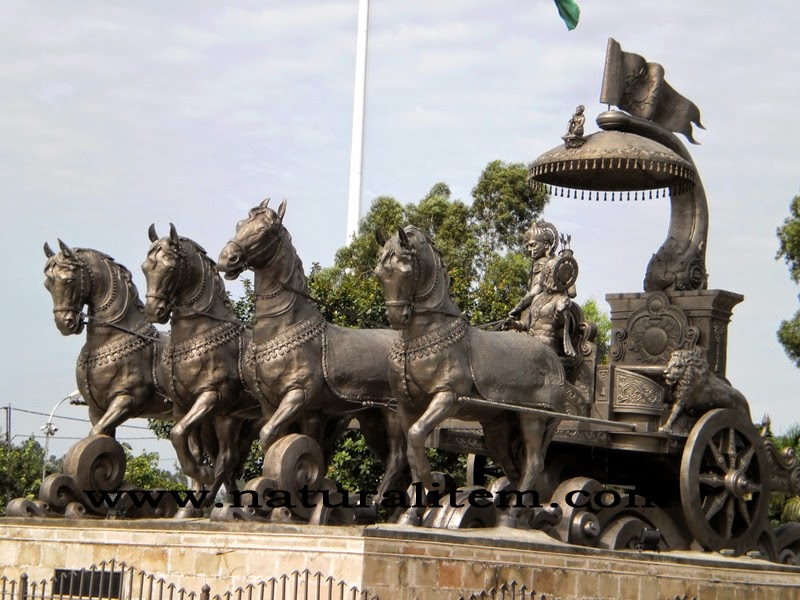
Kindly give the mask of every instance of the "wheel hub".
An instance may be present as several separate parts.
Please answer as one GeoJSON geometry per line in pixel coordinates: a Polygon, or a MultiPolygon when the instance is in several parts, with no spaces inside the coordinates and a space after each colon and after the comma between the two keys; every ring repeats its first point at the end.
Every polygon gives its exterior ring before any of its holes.
{"type": "Polygon", "coordinates": [[[725,475],[725,487],[728,492],[738,498],[746,500],[750,500],[752,497],[752,493],[750,492],[751,482],[743,471],[736,469],[732,469],[725,475]]]}

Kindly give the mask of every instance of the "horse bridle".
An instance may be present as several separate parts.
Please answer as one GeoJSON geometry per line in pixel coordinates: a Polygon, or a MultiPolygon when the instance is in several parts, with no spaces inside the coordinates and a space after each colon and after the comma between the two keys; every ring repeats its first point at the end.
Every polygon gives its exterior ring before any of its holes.
{"type": "Polygon", "coordinates": [[[181,284],[184,277],[184,271],[188,271],[188,267],[185,266],[186,257],[180,242],[180,240],[176,245],[177,247],[175,251],[178,257],[178,273],[169,289],[160,293],[146,293],[146,299],[151,299],[160,300],[164,302],[169,306],[174,304],[174,297],[181,284]]]}
{"type": "Polygon", "coordinates": [[[81,310],[82,306],[86,303],[86,299],[91,293],[93,286],[93,279],[90,271],[84,261],[78,257],[73,250],[73,255],[68,259],[73,261],[77,264],[80,275],[80,282],[79,293],[77,299],[77,306],[56,305],[52,310],[55,315],[61,312],[73,312],[77,313],[82,317],[84,316],[81,310]],[[85,279],[89,278],[89,284],[88,291],[85,292],[85,279]]]}
{"type": "MultiPolygon", "coordinates": [[[[414,280],[410,299],[396,300],[386,300],[384,304],[388,307],[409,307],[410,315],[431,313],[436,314],[441,314],[466,319],[462,314],[435,308],[417,308],[417,302],[428,299],[434,292],[439,282],[439,269],[442,268],[440,257],[437,254],[432,245],[428,244],[428,248],[434,261],[433,275],[433,279],[428,289],[421,293],[415,294],[419,282],[419,278],[421,270],[421,263],[417,249],[412,247],[410,250],[413,262],[412,270],[414,275],[414,280]]],[[[446,292],[446,286],[442,286],[442,296],[440,303],[446,292]]]]}

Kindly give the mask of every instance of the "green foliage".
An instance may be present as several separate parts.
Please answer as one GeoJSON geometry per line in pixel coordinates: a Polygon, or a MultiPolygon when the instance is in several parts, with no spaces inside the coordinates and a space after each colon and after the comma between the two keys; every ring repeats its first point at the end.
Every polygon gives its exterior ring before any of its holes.
{"type": "Polygon", "coordinates": [[[259,440],[254,440],[251,445],[243,466],[243,470],[241,478],[245,481],[261,476],[262,472],[264,455],[263,454],[259,440]]]}
{"type": "MultiPolygon", "coordinates": [[[[781,227],[777,228],[777,234],[780,244],[776,259],[783,258],[789,268],[791,278],[795,283],[800,283],[800,195],[796,195],[790,205],[790,216],[785,219],[781,227]]],[[[782,322],[777,333],[779,341],[783,346],[788,356],[795,362],[796,366],[800,367],[800,310],[790,319],[782,322]]]]}
{"type": "Polygon", "coordinates": [[[243,288],[243,295],[238,299],[232,299],[229,293],[228,297],[231,303],[231,307],[239,319],[247,325],[252,325],[255,314],[255,297],[252,282],[246,278],[241,281],[243,288]]]}
{"type": "Polygon", "coordinates": [[[790,207],[790,216],[785,219],[781,227],[777,228],[777,234],[780,244],[776,259],[783,258],[789,268],[791,277],[794,282],[800,283],[800,195],[796,195],[791,202],[790,207]]]}
{"type": "Polygon", "coordinates": [[[123,444],[126,456],[127,462],[124,480],[140,489],[178,490],[186,489],[188,482],[184,476],[159,468],[158,464],[160,458],[158,452],[143,452],[137,456],[133,455],[131,448],[128,444],[123,444]]]}
{"type": "Polygon", "coordinates": [[[386,326],[384,301],[379,284],[372,274],[381,250],[373,237],[379,227],[390,237],[399,227],[411,224],[425,231],[443,254],[450,278],[452,296],[472,323],[479,324],[503,318],[526,291],[529,263],[524,253],[523,232],[539,215],[548,198],[545,194],[533,191],[527,184],[527,167],[520,163],[505,164],[494,160],[486,167],[472,192],[473,202],[471,206],[451,197],[451,190],[446,184],[437,182],[417,204],[403,205],[392,197],[382,196],[375,199],[351,243],[337,252],[335,266],[326,268],[313,265],[308,286],[327,318],[337,324],[358,327],[386,326]]]}
{"type": "Polygon", "coordinates": [[[597,346],[597,364],[604,364],[608,362],[608,354],[610,347],[610,342],[611,320],[607,313],[601,311],[594,299],[588,299],[582,306],[584,317],[587,322],[594,323],[597,327],[597,333],[595,338],[595,342],[597,346]]]}
{"type": "Polygon", "coordinates": [[[159,439],[170,440],[170,433],[174,423],[170,421],[148,418],[148,427],[155,435],[159,439]]]}
{"type": "Polygon", "coordinates": [[[44,451],[40,444],[32,437],[17,446],[5,443],[0,443],[0,515],[4,515],[7,502],[15,498],[21,497],[33,499],[41,486],[42,466],[44,455],[44,451]]]}
{"type": "Polygon", "coordinates": [[[523,251],[522,235],[525,231],[542,211],[548,199],[546,194],[535,190],[527,184],[528,168],[522,163],[506,164],[498,160],[489,163],[482,173],[478,183],[472,191],[473,201],[471,211],[480,242],[485,253],[515,251],[523,251]]]}
{"type": "MultiPolygon", "coordinates": [[[[775,525],[788,522],[800,522],[800,496],[793,496],[781,493],[773,493],[770,503],[768,515],[774,526],[775,525]]],[[[783,435],[773,437],[772,441],[779,450],[792,449],[796,455],[800,456],[800,424],[795,424],[788,429],[783,435]]]]}
{"type": "Polygon", "coordinates": [[[327,476],[338,484],[341,488],[350,492],[376,490],[382,476],[382,468],[379,461],[367,446],[363,436],[358,430],[347,430],[341,439],[337,450],[331,459],[327,476]]]}

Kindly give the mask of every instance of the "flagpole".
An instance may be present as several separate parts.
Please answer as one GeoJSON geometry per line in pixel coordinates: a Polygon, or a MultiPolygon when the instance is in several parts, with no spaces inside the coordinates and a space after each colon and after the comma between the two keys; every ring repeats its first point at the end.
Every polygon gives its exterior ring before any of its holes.
{"type": "Polygon", "coordinates": [[[369,13],[369,0],[359,0],[354,96],[349,185],[346,244],[350,242],[357,232],[361,211],[363,155],[367,65],[368,35],[369,13]]]}

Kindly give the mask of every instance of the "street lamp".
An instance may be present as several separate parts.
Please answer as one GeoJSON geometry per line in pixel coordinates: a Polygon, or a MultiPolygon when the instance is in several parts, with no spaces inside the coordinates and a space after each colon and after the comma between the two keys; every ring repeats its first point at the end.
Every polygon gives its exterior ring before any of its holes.
{"type": "Polygon", "coordinates": [[[49,439],[59,430],[52,422],[54,414],[61,404],[68,400],[73,401],[81,399],[81,396],[78,390],[74,390],[74,391],[62,399],[55,405],[50,414],[47,423],[41,427],[41,429],[45,435],[44,454],[42,468],[42,482],[44,481],[46,474],[46,467],[49,451],[49,439]]]}

